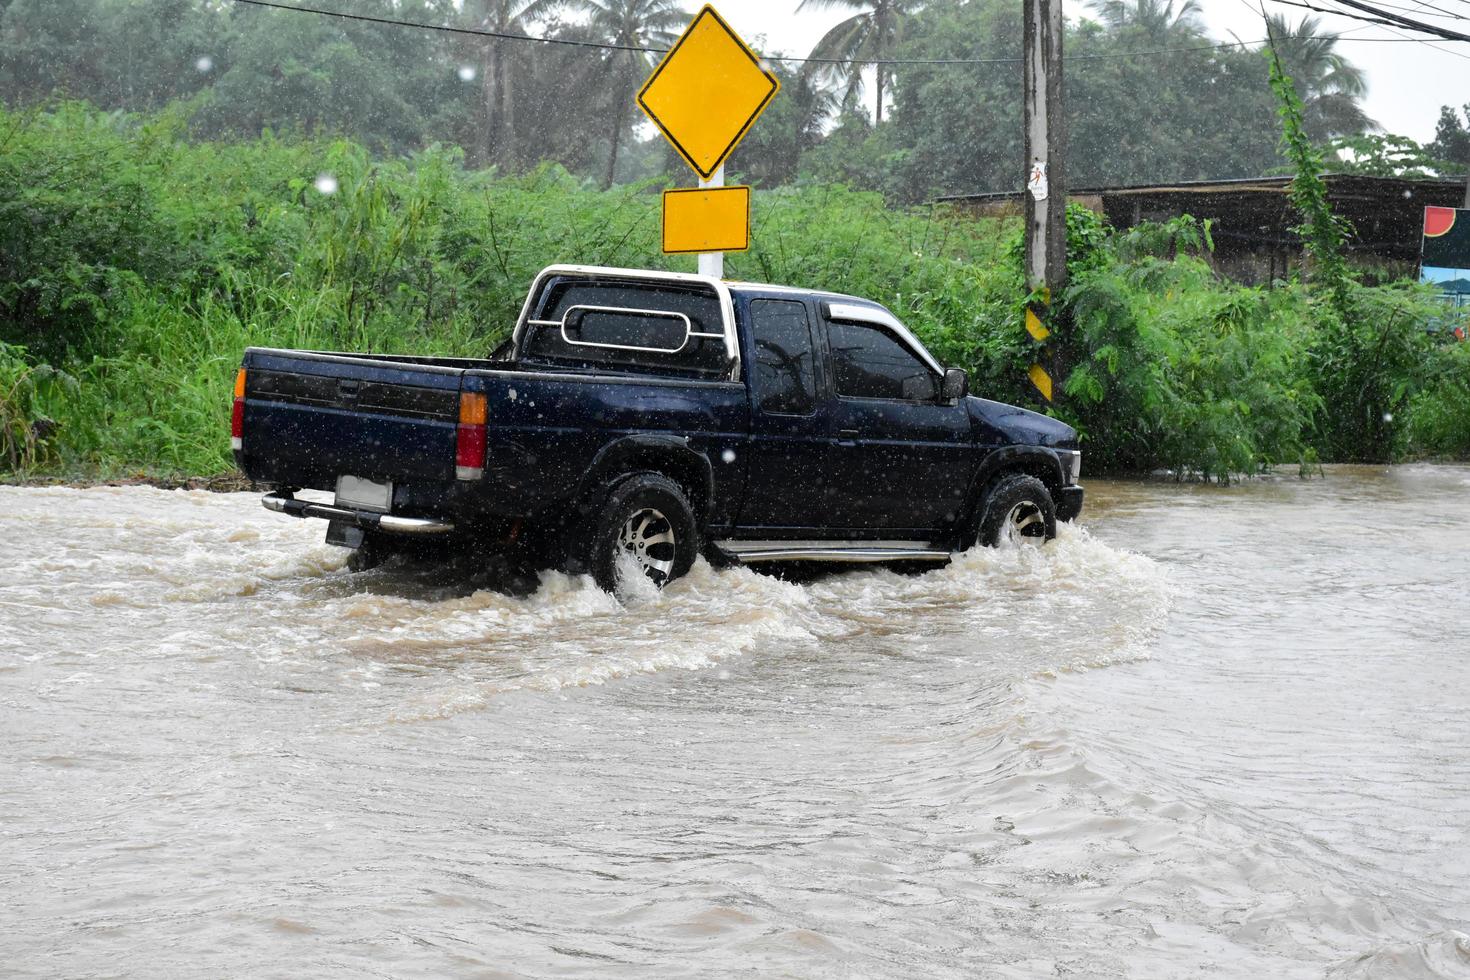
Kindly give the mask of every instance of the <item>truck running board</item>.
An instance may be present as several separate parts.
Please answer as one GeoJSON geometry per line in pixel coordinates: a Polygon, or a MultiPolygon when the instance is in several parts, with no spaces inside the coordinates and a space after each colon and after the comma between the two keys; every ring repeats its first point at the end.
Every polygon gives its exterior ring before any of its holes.
{"type": "Polygon", "coordinates": [[[262,504],[266,509],[298,518],[317,518],[343,522],[348,525],[369,530],[408,534],[438,534],[454,531],[454,524],[436,520],[362,511],[297,499],[281,493],[268,493],[262,499],[262,504]]]}
{"type": "Polygon", "coordinates": [[[951,552],[932,543],[920,541],[838,541],[826,540],[784,541],[729,540],[715,543],[717,547],[733,558],[743,563],[770,561],[820,561],[864,563],[909,560],[938,561],[950,559],[951,552]]]}

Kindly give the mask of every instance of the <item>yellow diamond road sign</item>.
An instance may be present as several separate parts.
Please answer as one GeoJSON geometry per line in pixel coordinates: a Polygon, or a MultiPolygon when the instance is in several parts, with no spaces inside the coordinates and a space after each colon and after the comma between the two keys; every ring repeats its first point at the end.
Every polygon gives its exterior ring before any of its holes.
{"type": "Polygon", "coordinates": [[[638,93],[638,104],[691,167],[706,181],[712,177],[779,90],[779,82],[714,9],[706,4],[638,93]]]}

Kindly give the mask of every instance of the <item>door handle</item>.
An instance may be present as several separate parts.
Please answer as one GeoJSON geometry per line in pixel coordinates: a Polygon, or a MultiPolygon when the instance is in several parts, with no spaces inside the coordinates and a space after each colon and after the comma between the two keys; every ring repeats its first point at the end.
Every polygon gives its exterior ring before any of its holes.
{"type": "Polygon", "coordinates": [[[859,434],[859,430],[855,429],[838,429],[838,435],[837,446],[845,447],[856,447],[856,438],[859,434]]]}

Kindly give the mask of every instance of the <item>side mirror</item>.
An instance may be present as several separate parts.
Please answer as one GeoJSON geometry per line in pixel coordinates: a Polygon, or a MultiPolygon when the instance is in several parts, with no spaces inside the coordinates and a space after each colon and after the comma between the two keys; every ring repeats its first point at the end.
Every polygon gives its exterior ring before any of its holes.
{"type": "Polygon", "coordinates": [[[941,399],[948,402],[956,402],[966,396],[969,390],[967,372],[959,368],[948,368],[944,374],[941,389],[941,399]]]}

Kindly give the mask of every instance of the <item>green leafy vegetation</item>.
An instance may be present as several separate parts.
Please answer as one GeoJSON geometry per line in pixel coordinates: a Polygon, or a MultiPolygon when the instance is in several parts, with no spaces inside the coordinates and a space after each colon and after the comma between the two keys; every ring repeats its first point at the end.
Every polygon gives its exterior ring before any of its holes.
{"type": "Polygon", "coordinates": [[[0,467],[22,475],[53,461],[53,437],[56,431],[56,421],[45,414],[43,405],[58,402],[58,395],[74,395],[77,390],[75,378],[44,363],[36,363],[27,358],[25,348],[0,343],[0,467]]]}
{"type": "MultiPolygon", "coordinates": [[[[350,141],[264,138],[240,142],[194,142],[174,112],[138,117],[64,104],[49,112],[0,113],[0,467],[11,474],[214,474],[230,469],[227,436],[231,381],[246,345],[483,356],[507,335],[534,273],[555,262],[689,269],[693,260],[660,254],[657,182],[600,190],[553,164],[515,176],[465,168],[459,149],[436,148],[387,160],[350,141]]],[[[1406,284],[1366,288],[1346,278],[1340,308],[1319,279],[1272,288],[1237,286],[1212,272],[1210,226],[1187,218],[1115,232],[1097,214],[1072,204],[1068,216],[1071,283],[1061,301],[1071,317],[1059,413],[1084,431],[1091,470],[1134,472],[1160,468],[1223,479],[1283,462],[1468,454],[1467,345],[1447,342],[1442,310],[1422,287],[1406,284]]],[[[900,314],[944,362],[969,369],[976,394],[1035,406],[1025,372],[1035,347],[1019,325],[1025,297],[1017,223],[977,221],[937,208],[894,209],[880,195],[831,184],[758,192],[752,250],[726,258],[731,277],[833,289],[879,299],[900,314]]]]}
{"type": "Polygon", "coordinates": [[[1326,458],[1387,463],[1403,450],[1406,431],[1403,412],[1424,384],[1430,341],[1425,328],[1439,318],[1430,290],[1408,283],[1371,289],[1363,288],[1344,258],[1343,248],[1351,229],[1329,206],[1322,155],[1307,134],[1306,110],[1274,44],[1267,49],[1272,88],[1277,97],[1282,128],[1281,151],[1294,173],[1289,197],[1303,221],[1296,229],[1306,253],[1307,282],[1316,287],[1308,312],[1317,326],[1311,346],[1317,391],[1321,397],[1315,428],[1326,458]]]}

